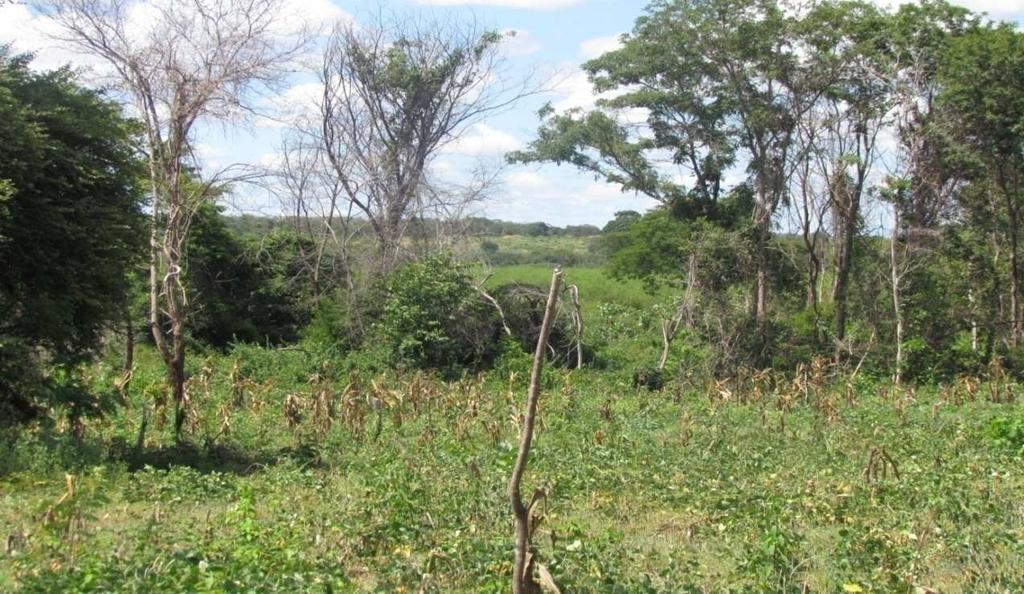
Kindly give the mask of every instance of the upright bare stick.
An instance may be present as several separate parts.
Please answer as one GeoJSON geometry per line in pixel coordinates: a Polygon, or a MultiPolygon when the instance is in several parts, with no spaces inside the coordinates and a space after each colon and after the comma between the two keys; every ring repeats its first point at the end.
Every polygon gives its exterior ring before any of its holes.
{"type": "Polygon", "coordinates": [[[529,548],[532,534],[533,512],[535,505],[544,495],[536,492],[528,507],[522,500],[520,486],[530,452],[540,392],[541,373],[544,361],[547,342],[555,315],[562,278],[562,269],[555,268],[553,275],[540,334],[535,351],[526,405],[526,413],[520,437],[520,447],[509,485],[509,494],[516,521],[516,535],[515,560],[512,584],[514,594],[525,594],[534,590],[533,579],[530,570],[529,548]]]}
{"type": "Polygon", "coordinates": [[[576,357],[577,361],[576,366],[577,369],[582,369],[583,365],[583,349],[582,345],[583,329],[583,324],[582,311],[579,296],[579,290],[577,285],[572,285],[568,288],[573,301],[573,308],[572,317],[574,325],[574,329],[576,346],[576,357]]]}

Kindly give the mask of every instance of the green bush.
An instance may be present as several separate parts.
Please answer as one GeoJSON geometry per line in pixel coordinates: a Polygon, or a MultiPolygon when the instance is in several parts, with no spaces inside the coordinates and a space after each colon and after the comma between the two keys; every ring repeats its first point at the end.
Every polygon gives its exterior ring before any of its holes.
{"type": "Polygon", "coordinates": [[[483,253],[489,256],[493,256],[495,254],[499,251],[500,247],[496,242],[489,240],[483,240],[480,246],[483,253]]]}
{"type": "Polygon", "coordinates": [[[987,429],[986,434],[992,441],[999,445],[1010,448],[1020,452],[1024,452],[1024,418],[1017,418],[1005,416],[1001,416],[992,420],[987,429]]]}
{"type": "Polygon", "coordinates": [[[313,314],[310,322],[303,331],[303,337],[308,345],[315,351],[334,356],[342,355],[359,347],[362,338],[361,333],[354,322],[353,315],[341,294],[322,300],[313,314]]]}
{"type": "Polygon", "coordinates": [[[633,384],[634,388],[643,388],[652,391],[659,391],[663,389],[665,383],[664,374],[660,369],[647,367],[635,370],[633,376],[633,384]]]}
{"type": "Polygon", "coordinates": [[[375,326],[375,333],[388,348],[395,364],[419,368],[448,368],[477,365],[493,357],[497,343],[498,325],[496,311],[477,294],[463,268],[448,255],[440,255],[404,265],[386,278],[381,287],[380,317],[375,326]]]}

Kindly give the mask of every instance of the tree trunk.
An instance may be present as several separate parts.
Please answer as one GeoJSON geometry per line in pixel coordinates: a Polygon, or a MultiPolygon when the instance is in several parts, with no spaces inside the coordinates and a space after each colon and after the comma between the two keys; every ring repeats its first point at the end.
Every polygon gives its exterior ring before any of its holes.
{"type": "MultiPolygon", "coordinates": [[[[844,184],[839,191],[834,193],[834,212],[837,219],[837,239],[835,247],[835,276],[832,295],[835,313],[834,327],[835,343],[834,360],[836,364],[841,363],[844,343],[846,339],[848,312],[849,279],[851,273],[854,249],[854,240],[857,232],[861,197],[867,175],[867,168],[862,162],[857,168],[856,182],[852,184],[844,184]]],[[[864,145],[873,144],[865,140],[864,145]]]]}
{"type": "Polygon", "coordinates": [[[977,352],[979,347],[979,326],[977,316],[977,304],[973,289],[968,289],[968,299],[970,306],[971,341],[971,348],[972,352],[977,352]]]}
{"type": "Polygon", "coordinates": [[[673,317],[662,321],[662,338],[663,346],[657,369],[662,372],[665,368],[670,354],[671,346],[678,332],[680,326],[685,318],[687,327],[693,327],[693,314],[696,307],[696,299],[698,267],[697,253],[691,253],[688,262],[686,290],[673,317]]]}
{"type": "MultiPolygon", "coordinates": [[[[833,287],[833,298],[835,314],[834,326],[835,344],[835,360],[837,364],[841,361],[843,344],[846,338],[848,310],[849,279],[850,275],[854,236],[856,231],[856,212],[843,212],[840,236],[836,246],[835,259],[835,279],[833,287]]],[[[853,210],[852,206],[849,210],[853,210]]]]}
{"type": "Polygon", "coordinates": [[[1008,231],[1009,245],[1008,253],[1010,273],[1009,300],[1010,330],[1011,330],[1010,341],[1011,345],[1015,347],[1021,345],[1022,330],[1020,300],[1020,285],[1019,244],[1019,236],[1017,210],[1013,198],[1007,195],[1007,207],[1010,223],[1008,231]]]}
{"type": "Polygon", "coordinates": [[[520,436],[519,450],[509,485],[509,495],[515,519],[515,552],[512,585],[513,594],[526,594],[532,591],[533,577],[529,573],[531,555],[529,551],[533,525],[532,513],[537,497],[528,505],[523,502],[521,494],[521,483],[530,452],[540,393],[541,376],[547,343],[555,315],[562,275],[561,269],[556,269],[553,275],[545,312],[534,356],[523,424],[520,436]]]}
{"type": "Polygon", "coordinates": [[[821,265],[820,260],[814,250],[816,249],[812,244],[808,249],[808,270],[806,292],[806,307],[817,312],[819,300],[818,289],[818,278],[820,274],[821,265]]]}
{"type": "Polygon", "coordinates": [[[135,337],[130,311],[125,311],[125,346],[123,366],[123,377],[125,378],[122,384],[122,391],[127,391],[134,365],[135,337]]]}
{"type": "MultiPolygon", "coordinates": [[[[756,275],[754,293],[753,316],[760,327],[767,318],[769,286],[768,256],[767,254],[770,237],[770,216],[762,213],[758,215],[758,220],[756,221],[754,253],[756,275]]],[[[763,209],[759,206],[758,211],[763,209]]]]}
{"type": "MultiPolygon", "coordinates": [[[[167,219],[163,242],[159,242],[157,228],[160,202],[155,198],[151,235],[150,288],[150,328],[155,344],[163,359],[168,373],[168,379],[175,407],[175,440],[180,441],[186,413],[185,370],[185,313],[180,300],[183,289],[179,276],[182,272],[180,256],[184,239],[180,210],[174,210],[176,197],[169,203],[173,212],[164,213],[167,219]],[[165,319],[170,326],[170,345],[164,328],[165,319]],[[161,309],[161,299],[165,307],[161,309]]],[[[170,192],[174,198],[179,189],[173,186],[170,192]]],[[[158,189],[154,183],[154,197],[158,196],[158,189]]]]}
{"type": "Polygon", "coordinates": [[[377,236],[378,240],[377,251],[377,272],[382,276],[386,275],[393,270],[397,262],[397,257],[399,249],[399,242],[398,231],[387,224],[381,226],[377,236]]]}
{"type": "Polygon", "coordinates": [[[169,377],[171,384],[173,400],[175,404],[175,420],[174,429],[176,442],[180,442],[182,430],[188,413],[188,402],[186,390],[185,355],[184,325],[182,320],[172,321],[172,336],[173,356],[168,365],[169,377]]]}
{"type": "Polygon", "coordinates": [[[892,301],[894,309],[895,323],[895,335],[896,349],[894,365],[893,382],[897,385],[901,383],[902,377],[903,351],[904,321],[901,303],[901,275],[897,254],[897,245],[899,241],[900,217],[898,207],[894,207],[894,222],[892,235],[890,241],[890,261],[892,293],[892,301]]]}
{"type": "Polygon", "coordinates": [[[678,330],[679,325],[682,317],[678,315],[670,319],[662,321],[662,336],[663,346],[662,351],[657,368],[658,371],[664,371],[669,357],[672,343],[678,330]]]}
{"type": "Polygon", "coordinates": [[[582,369],[583,365],[583,349],[582,345],[583,333],[583,325],[582,310],[579,295],[579,290],[577,285],[572,285],[569,288],[573,303],[573,317],[576,348],[576,369],[582,369]]]}

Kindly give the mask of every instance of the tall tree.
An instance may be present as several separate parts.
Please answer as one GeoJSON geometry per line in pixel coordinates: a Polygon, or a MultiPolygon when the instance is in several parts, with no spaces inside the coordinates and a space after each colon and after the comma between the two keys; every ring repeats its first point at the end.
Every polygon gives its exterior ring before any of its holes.
{"type": "Polygon", "coordinates": [[[917,4],[903,4],[889,21],[885,34],[887,58],[884,69],[877,74],[888,86],[893,99],[893,115],[898,147],[893,175],[907,179],[910,183],[909,192],[902,217],[909,241],[927,244],[941,223],[949,219],[952,196],[961,179],[956,169],[947,167],[944,158],[946,138],[938,124],[938,104],[942,86],[938,73],[944,53],[953,41],[977,25],[977,18],[966,9],[952,5],[944,0],[923,0],[917,4]]]}
{"type": "Polygon", "coordinates": [[[878,160],[878,140],[886,125],[892,107],[888,81],[879,76],[889,68],[885,51],[888,17],[871,4],[857,1],[819,3],[801,22],[823,83],[824,92],[808,112],[801,126],[806,137],[802,181],[822,195],[819,212],[829,211],[831,215],[833,250],[833,284],[835,360],[839,362],[846,345],[849,287],[854,256],[855,239],[861,227],[861,206],[868,188],[869,177],[878,160]],[[805,181],[812,171],[815,180],[805,181]]]}
{"type": "Polygon", "coordinates": [[[0,46],[0,418],[23,418],[49,404],[44,380],[34,374],[40,364],[69,365],[87,358],[110,322],[120,319],[127,297],[127,277],[143,246],[142,192],[136,183],[143,170],[133,147],[137,128],[121,114],[120,108],[101,94],[81,87],[69,69],[37,74],[29,69],[30,56],[12,56],[6,48],[0,46]]]}
{"type": "Polygon", "coordinates": [[[981,193],[971,193],[963,203],[966,208],[987,210],[987,218],[1004,241],[1008,274],[1006,323],[1010,343],[1015,346],[1023,341],[1020,235],[1024,219],[1024,93],[1024,36],[1013,26],[1005,24],[978,28],[952,42],[939,68],[939,79],[942,85],[941,104],[951,110],[945,122],[947,131],[957,140],[952,149],[954,159],[969,172],[974,186],[981,186],[981,193]]]}
{"type": "Polygon", "coordinates": [[[755,273],[751,314],[759,322],[765,321],[768,311],[770,240],[774,214],[788,194],[788,182],[795,164],[797,122],[820,94],[803,55],[797,20],[773,0],[659,0],[649,5],[647,14],[638,19],[632,32],[622,37],[622,47],[583,65],[598,91],[616,94],[599,102],[601,110],[587,113],[578,110],[560,114],[547,109],[537,138],[526,151],[512,156],[519,162],[546,161],[571,164],[596,173],[626,190],[641,192],[665,203],[683,203],[690,215],[713,214],[726,170],[742,157],[755,200],[751,223],[754,251],[755,273]],[[637,130],[616,120],[615,110],[645,109],[646,125],[637,130]],[[666,154],[693,184],[685,188],[657,159],[666,154]]]}
{"type": "Polygon", "coordinates": [[[319,150],[317,157],[329,166],[331,214],[351,211],[366,219],[376,242],[376,271],[388,271],[396,265],[409,224],[419,216],[443,217],[448,209],[478,199],[495,178],[482,174],[461,191],[452,192],[430,176],[430,166],[442,148],[456,140],[471,125],[517,101],[528,89],[502,79],[500,45],[505,35],[467,25],[395,20],[360,26],[344,25],[335,30],[325,49],[320,72],[323,93],[319,101],[319,118],[307,133],[319,150]]]}
{"type": "Polygon", "coordinates": [[[195,214],[211,197],[210,187],[226,174],[208,175],[206,183],[189,183],[189,173],[203,177],[194,152],[195,125],[203,119],[230,119],[253,109],[259,89],[274,85],[285,73],[285,68],[308,41],[303,31],[287,36],[281,27],[281,0],[220,0],[156,1],[144,4],[121,0],[55,0],[40,2],[37,7],[60,24],[60,38],[87,53],[102,59],[113,69],[117,83],[143,124],[149,177],[152,219],[150,238],[150,329],[156,345],[164,360],[176,409],[175,434],[179,439],[186,412],[187,398],[185,391],[186,322],[188,315],[187,284],[184,274],[187,238],[195,214]]]}

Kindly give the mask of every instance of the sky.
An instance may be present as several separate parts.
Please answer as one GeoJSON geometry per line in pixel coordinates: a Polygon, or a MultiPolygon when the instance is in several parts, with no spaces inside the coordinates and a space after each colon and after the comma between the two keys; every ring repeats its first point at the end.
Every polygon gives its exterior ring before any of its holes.
{"type": "MultiPolygon", "coordinates": [[[[336,20],[366,21],[382,9],[399,14],[421,14],[443,21],[473,20],[494,30],[515,32],[503,49],[510,79],[540,72],[546,91],[523,99],[512,108],[474,125],[439,155],[433,167],[437,175],[457,180],[481,162],[490,167],[501,167],[500,184],[474,214],[515,222],[543,221],[557,226],[588,224],[602,226],[620,210],[643,211],[655,205],[652,200],[626,192],[567,166],[503,165],[503,153],[523,148],[535,136],[538,125],[537,111],[548,102],[558,109],[592,106],[596,96],[579,67],[584,61],[616,47],[618,35],[630,30],[635,19],[642,14],[649,0],[402,0],[387,2],[379,0],[283,0],[292,15],[312,23],[326,23],[336,20]]],[[[265,120],[236,125],[207,124],[198,131],[197,150],[209,167],[224,167],[233,163],[273,163],[285,129],[279,124],[265,120]]],[[[16,50],[36,53],[35,68],[46,70],[68,63],[98,70],[97,63],[52,41],[53,25],[24,6],[4,3],[0,8],[0,43],[11,43],[16,50]]],[[[1024,23],[1024,0],[955,0],[959,4],[997,19],[1024,23]]],[[[273,215],[281,211],[277,201],[259,191],[239,188],[231,201],[233,210],[273,215]]],[[[283,104],[296,105],[311,100],[312,77],[295,76],[281,98],[283,104]]],[[[897,0],[876,0],[879,4],[893,6],[897,0]]]]}

